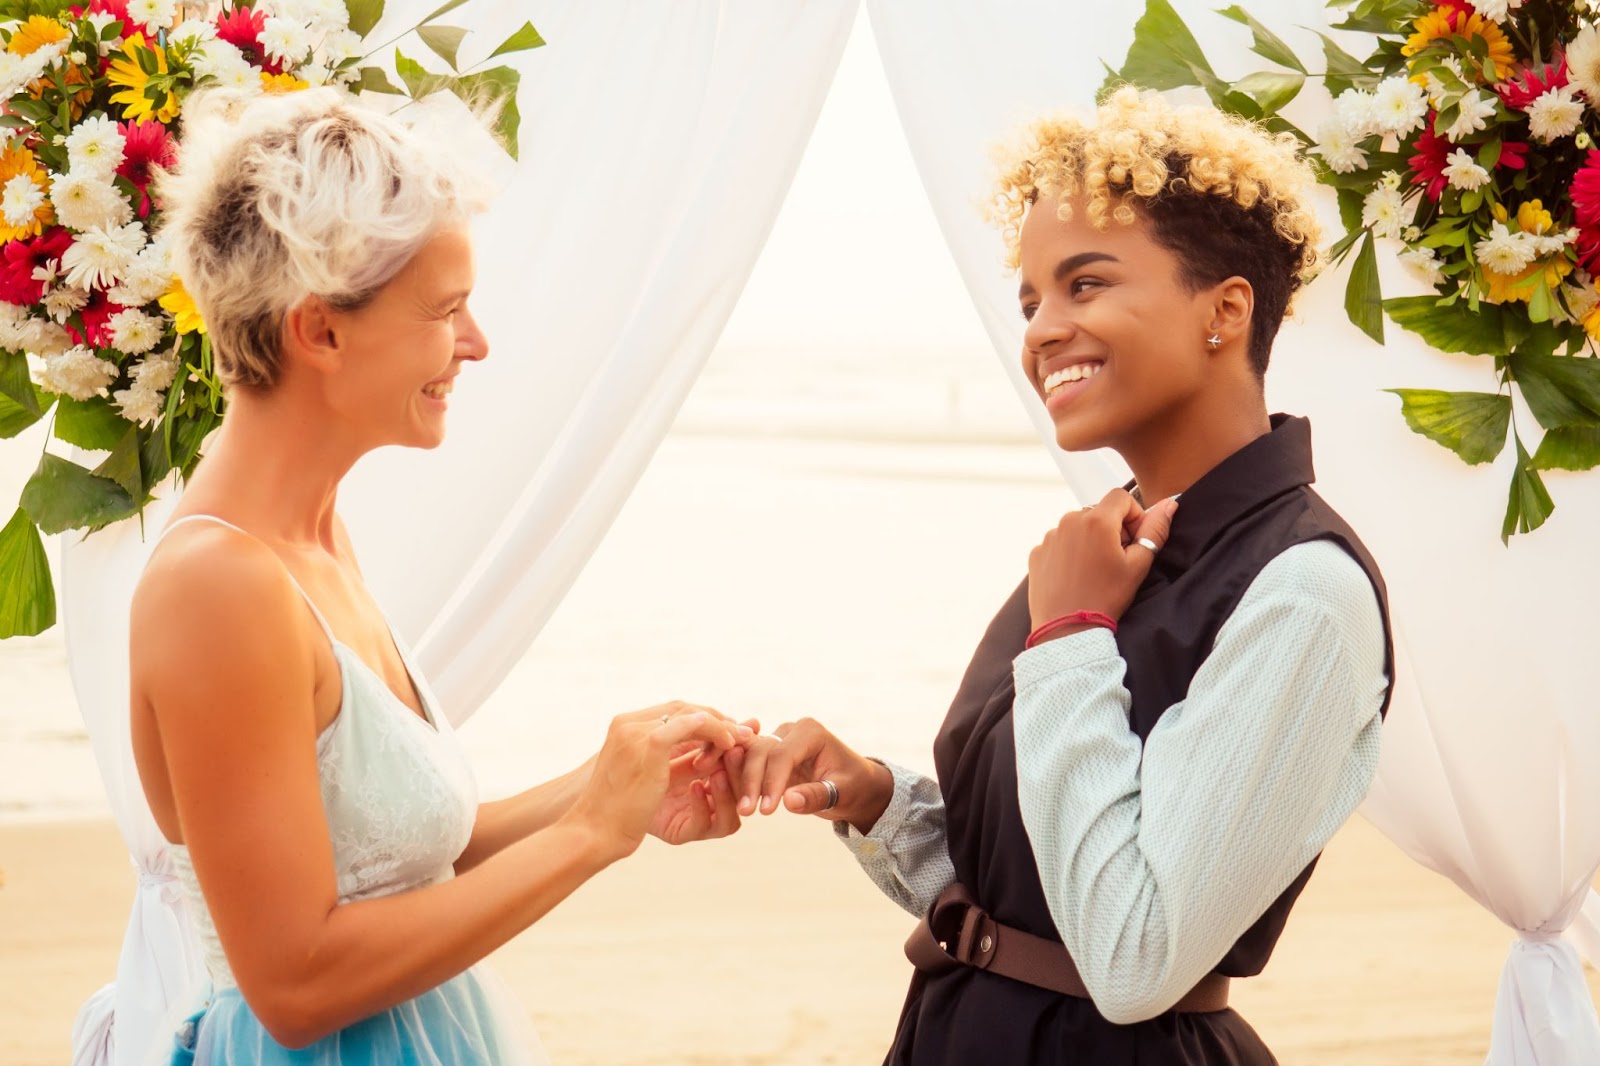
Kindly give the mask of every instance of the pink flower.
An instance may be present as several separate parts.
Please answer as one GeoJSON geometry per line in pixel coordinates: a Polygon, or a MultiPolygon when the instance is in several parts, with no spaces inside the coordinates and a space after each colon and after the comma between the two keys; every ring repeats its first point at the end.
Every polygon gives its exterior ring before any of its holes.
{"type": "Polygon", "coordinates": [[[74,239],[65,228],[56,227],[29,241],[14,240],[5,244],[3,252],[4,261],[0,265],[0,300],[24,306],[35,304],[42,298],[44,283],[34,277],[34,271],[51,260],[59,261],[74,239]]]}
{"type": "Polygon", "coordinates": [[[1565,54],[1558,54],[1556,63],[1522,66],[1516,75],[1498,85],[1494,88],[1508,107],[1525,113],[1536,100],[1550,90],[1565,87],[1569,82],[1565,54]]]}
{"type": "Polygon", "coordinates": [[[112,304],[102,292],[96,292],[87,305],[77,313],[83,327],[81,332],[69,322],[65,327],[74,344],[85,344],[92,348],[110,348],[114,346],[107,323],[113,315],[123,310],[120,306],[112,304]]]}
{"type": "Polygon", "coordinates": [[[1449,141],[1433,132],[1437,115],[1430,110],[1423,131],[1414,142],[1415,154],[1408,161],[1413,172],[1412,184],[1425,186],[1425,193],[1431,201],[1438,202],[1448,181],[1444,171],[1449,164],[1448,158],[1453,146],[1449,141]]]}
{"type": "Polygon", "coordinates": [[[1581,265],[1592,274],[1600,274],[1600,150],[1590,149],[1584,164],[1578,171],[1572,183],[1571,194],[1579,235],[1576,245],[1581,265]]]}
{"type": "Polygon", "coordinates": [[[264,29],[265,15],[248,7],[236,7],[229,11],[219,13],[215,20],[218,38],[235,46],[242,52],[246,60],[269,74],[277,74],[283,72],[279,65],[266,57],[260,38],[264,29]]]}
{"type": "Polygon", "coordinates": [[[175,142],[165,126],[155,121],[121,122],[119,128],[125,139],[123,163],[117,168],[117,173],[128,180],[141,193],[137,212],[140,218],[147,217],[151,207],[151,199],[147,190],[154,177],[153,168],[171,166],[175,161],[175,142]]]}

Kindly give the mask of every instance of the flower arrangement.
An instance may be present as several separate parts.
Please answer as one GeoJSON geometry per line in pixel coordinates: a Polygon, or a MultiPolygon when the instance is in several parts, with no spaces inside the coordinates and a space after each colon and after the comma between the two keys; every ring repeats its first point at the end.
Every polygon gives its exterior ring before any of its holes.
{"type": "Polygon", "coordinates": [[[1254,52],[1275,66],[1232,82],[1219,77],[1168,0],[1148,0],[1125,65],[1108,79],[1160,90],[1197,85],[1220,107],[1298,139],[1335,191],[1346,233],[1327,251],[1335,264],[1354,254],[1344,302],[1351,321],[1381,344],[1385,316],[1442,351],[1481,356],[1497,387],[1491,392],[1396,389],[1408,426],[1475,465],[1495,459],[1510,440],[1517,450],[1501,539],[1538,528],[1555,509],[1541,473],[1552,470],[1584,471],[1600,465],[1600,358],[1600,308],[1600,0],[1329,0],[1344,17],[1332,27],[1371,42],[1367,59],[1352,56],[1331,34],[1320,34],[1325,70],[1314,74],[1286,43],[1237,4],[1218,13],[1249,28],[1254,52]],[[1281,114],[1312,78],[1324,81],[1333,107],[1312,137],[1281,114]],[[1382,245],[1435,293],[1383,299],[1376,251],[1382,245]],[[1518,394],[1543,434],[1530,455],[1512,396],[1518,394]]]}
{"type": "MultiPolygon", "coordinates": [[[[40,534],[96,529],[139,514],[163,481],[191,473],[205,438],[226,415],[206,328],[158,233],[162,209],[151,188],[156,172],[174,161],[186,96],[215,84],[261,93],[283,93],[323,84],[417,99],[446,90],[491,110],[502,145],[516,156],[518,71],[510,67],[458,69],[458,50],[466,31],[436,21],[465,1],[452,0],[393,40],[414,32],[450,69],[438,74],[396,50],[391,73],[367,60],[381,50],[365,40],[383,14],[383,0],[250,0],[185,11],[176,0],[95,0],[69,8],[60,0],[0,1],[0,283],[0,438],[11,438],[46,418],[51,438],[104,456],[90,468],[46,450],[13,515],[0,529],[0,638],[41,632],[55,623],[55,596],[40,534]]],[[[488,59],[543,45],[531,22],[505,40],[488,59]]]]}

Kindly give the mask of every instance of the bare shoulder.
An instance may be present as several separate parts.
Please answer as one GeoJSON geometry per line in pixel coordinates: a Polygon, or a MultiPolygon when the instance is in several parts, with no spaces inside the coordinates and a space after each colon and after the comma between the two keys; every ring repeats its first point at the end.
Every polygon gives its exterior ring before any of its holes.
{"type": "Polygon", "coordinates": [[[273,657],[292,670],[295,659],[307,662],[308,626],[315,627],[282,561],[265,544],[236,530],[209,523],[192,523],[169,534],[155,550],[136,589],[132,603],[130,648],[136,683],[151,670],[164,674],[169,666],[190,673],[246,667],[254,660],[273,657]]]}

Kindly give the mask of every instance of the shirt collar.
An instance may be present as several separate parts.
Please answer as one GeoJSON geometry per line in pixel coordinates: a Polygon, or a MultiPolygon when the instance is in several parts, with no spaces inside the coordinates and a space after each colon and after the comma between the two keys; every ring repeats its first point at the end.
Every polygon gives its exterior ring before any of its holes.
{"type": "Polygon", "coordinates": [[[1271,417],[1272,429],[1229,456],[1182,493],[1169,539],[1158,557],[1158,569],[1179,573],[1189,568],[1229,526],[1266,503],[1294,489],[1314,483],[1310,422],[1302,417],[1277,414],[1271,417]]]}

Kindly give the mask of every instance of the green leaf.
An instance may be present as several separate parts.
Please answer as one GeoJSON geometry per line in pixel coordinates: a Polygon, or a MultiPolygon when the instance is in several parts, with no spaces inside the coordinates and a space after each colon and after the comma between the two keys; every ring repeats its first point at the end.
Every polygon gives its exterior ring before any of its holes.
{"type": "Polygon", "coordinates": [[[39,634],[54,625],[56,618],[55,596],[47,557],[39,532],[25,510],[19,507],[5,527],[0,529],[0,639],[39,634]]]}
{"type": "Polygon", "coordinates": [[[145,495],[145,482],[141,471],[140,438],[139,427],[135,424],[129,424],[128,431],[106,459],[92,471],[94,475],[114,481],[124,489],[132,499],[141,500],[145,495]]]}
{"type": "Polygon", "coordinates": [[[1516,441],[1518,460],[1511,482],[1508,504],[1502,530],[1502,541],[1507,544],[1514,533],[1527,533],[1541,526],[1554,510],[1554,504],[1537,471],[1533,470],[1528,454],[1518,437],[1516,441]]]}
{"type": "Polygon", "coordinates": [[[1514,377],[1540,425],[1550,431],[1562,426],[1600,424],[1600,359],[1520,353],[1511,357],[1508,362],[1514,377]]]}
{"type": "Polygon", "coordinates": [[[417,62],[406,57],[397,48],[396,53],[395,69],[408,91],[412,99],[419,100],[443,88],[450,87],[453,80],[449,77],[430,73],[417,62]]]}
{"type": "Polygon", "coordinates": [[[1123,80],[1146,89],[1166,90],[1192,85],[1207,85],[1206,76],[1214,83],[1220,82],[1191,32],[1168,0],[1147,0],[1145,12],[1135,24],[1133,41],[1118,76],[1123,80]]]}
{"type": "Polygon", "coordinates": [[[1477,465],[1493,459],[1504,449],[1511,411],[1509,396],[1498,394],[1417,389],[1386,389],[1401,398],[1403,417],[1413,431],[1448,448],[1469,465],[1477,465]]]}
{"type": "Polygon", "coordinates": [[[467,34],[467,30],[455,27],[423,25],[417,31],[419,38],[437,55],[441,57],[454,70],[458,69],[457,56],[460,44],[467,34]]]}
{"type": "Polygon", "coordinates": [[[1257,72],[1246,77],[1234,85],[1234,90],[1248,94],[1257,102],[1265,113],[1275,113],[1298,95],[1305,83],[1305,75],[1296,73],[1257,72]]]}
{"type": "Polygon", "coordinates": [[[349,29],[364,37],[373,29],[383,16],[385,7],[385,0],[346,0],[349,17],[349,29]]]}
{"type": "Polygon", "coordinates": [[[136,501],[116,482],[96,475],[79,465],[47,453],[23,490],[21,504],[42,532],[52,534],[70,529],[101,526],[130,516],[139,510],[136,501]]]}
{"type": "Polygon", "coordinates": [[[1330,94],[1336,96],[1349,88],[1374,89],[1380,79],[1365,63],[1346,52],[1326,34],[1318,33],[1323,42],[1327,74],[1325,83],[1330,94]]]}
{"type": "Polygon", "coordinates": [[[54,395],[41,391],[37,391],[38,403],[33,411],[22,405],[18,404],[7,395],[0,394],[0,439],[8,439],[16,436],[28,427],[37,423],[54,402],[54,395]]]}
{"type": "Polygon", "coordinates": [[[516,31],[487,57],[491,59],[502,55],[525,51],[544,46],[546,42],[529,21],[516,31]]]}
{"type": "Polygon", "coordinates": [[[38,390],[32,381],[26,358],[21,352],[0,351],[0,397],[8,398],[15,405],[36,417],[42,413],[38,390]]]}
{"type": "Polygon", "coordinates": [[[421,26],[431,22],[435,19],[454,10],[462,5],[467,0],[451,0],[437,9],[421,20],[421,26]]]}
{"type": "Polygon", "coordinates": [[[1391,298],[1383,303],[1384,310],[1397,325],[1420,336],[1431,346],[1444,352],[1480,355],[1506,356],[1514,344],[1508,341],[1506,315],[1498,306],[1482,304],[1476,314],[1464,314],[1457,308],[1439,305],[1438,299],[1433,296],[1391,298]]]}
{"type": "Polygon", "coordinates": [[[361,77],[357,85],[358,91],[363,91],[397,95],[405,95],[405,91],[393,84],[385,71],[378,67],[369,66],[361,68],[361,77]]]}
{"type": "Polygon", "coordinates": [[[1377,267],[1374,237],[1368,232],[1352,269],[1346,289],[1345,306],[1350,321],[1378,343],[1383,344],[1383,305],[1377,267]]]}
{"type": "Polygon", "coordinates": [[[1288,45],[1237,4],[1220,10],[1218,14],[1249,27],[1253,36],[1252,51],[1273,62],[1305,74],[1307,70],[1288,45]]]}
{"type": "Polygon", "coordinates": [[[95,397],[83,401],[61,396],[53,433],[58,439],[88,450],[112,450],[121,441],[128,428],[128,423],[105,397],[95,397]]]}
{"type": "Polygon", "coordinates": [[[1562,426],[1547,432],[1533,458],[1533,467],[1538,470],[1558,469],[1576,471],[1586,471],[1600,465],[1600,425],[1588,426],[1562,426]]]}
{"type": "Polygon", "coordinates": [[[144,479],[144,495],[148,496],[172,471],[172,462],[167,443],[165,432],[152,429],[141,429],[140,458],[144,479]]]}
{"type": "Polygon", "coordinates": [[[516,96],[520,82],[520,72],[508,66],[502,66],[455,79],[450,88],[470,106],[477,108],[487,106],[494,116],[494,131],[502,146],[513,159],[518,158],[519,150],[518,140],[520,120],[516,96]]]}

